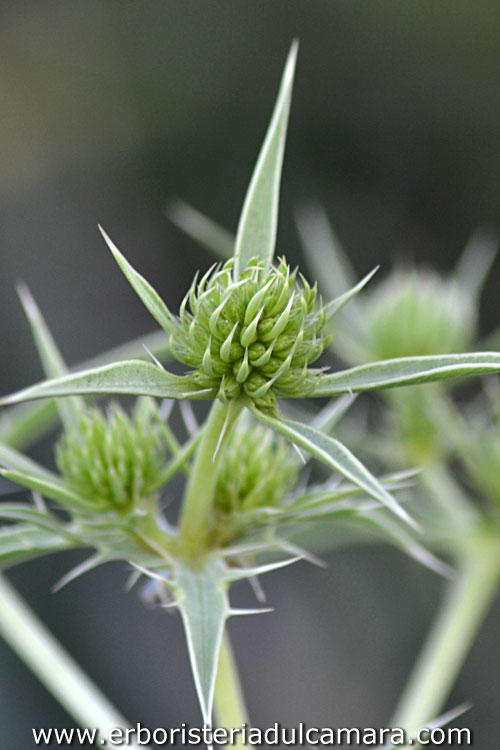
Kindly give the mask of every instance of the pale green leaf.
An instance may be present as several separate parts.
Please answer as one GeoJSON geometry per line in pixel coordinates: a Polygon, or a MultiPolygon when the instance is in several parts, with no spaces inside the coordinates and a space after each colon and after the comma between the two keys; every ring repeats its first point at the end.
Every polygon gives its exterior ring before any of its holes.
{"type": "MultiPolygon", "coordinates": [[[[18,293],[30,325],[44,372],[47,378],[56,378],[68,374],[68,369],[45,321],[38,307],[27,286],[23,284],[18,286],[18,293]]],[[[71,427],[79,427],[82,415],[85,410],[85,404],[81,398],[76,396],[56,402],[61,420],[67,429],[71,427]]]]}
{"type": "Polygon", "coordinates": [[[234,251],[235,239],[230,232],[187,203],[181,200],[175,200],[167,204],[165,211],[170,221],[214,255],[224,260],[232,257],[234,251]]]}
{"type": "Polygon", "coordinates": [[[313,456],[344,476],[366,492],[370,496],[379,501],[408,523],[415,525],[413,520],[397,501],[351,452],[341,443],[335,439],[307,425],[271,416],[260,411],[256,407],[251,407],[256,418],[277,432],[282,434],[299,447],[305,450],[313,456]]]}
{"type": "Polygon", "coordinates": [[[236,280],[252,258],[257,256],[269,267],[273,258],[276,240],[280,183],[288,118],[289,114],[298,43],[294,42],[290,50],[273,114],[245,199],[236,235],[234,272],[236,280]]]}
{"type": "Polygon", "coordinates": [[[172,586],[176,595],[176,602],[182,616],[187,642],[190,661],[204,723],[211,724],[214,690],[219,654],[225,623],[230,613],[225,578],[227,571],[223,563],[218,558],[209,558],[202,567],[192,568],[186,564],[180,562],[176,569],[175,581],[172,586]]]}
{"type": "Polygon", "coordinates": [[[130,360],[98,368],[82,371],[52,380],[42,382],[0,399],[0,406],[10,405],[34,399],[79,395],[122,394],[153,396],[151,397],[180,399],[185,398],[211,398],[215,396],[211,389],[197,390],[188,377],[176,376],[153,364],[136,360],[130,360]]]}
{"type": "Polygon", "coordinates": [[[431,382],[452,377],[489,374],[500,371],[500,352],[481,352],[449,355],[433,355],[417,357],[407,357],[381,361],[359,366],[323,376],[311,395],[315,397],[327,397],[352,392],[365,391],[431,382]]]}
{"type": "Polygon", "coordinates": [[[117,248],[103,229],[99,225],[99,228],[106,242],[114,257],[127,279],[151,314],[165,331],[172,333],[177,329],[178,324],[175,318],[169,310],[164,302],[148,281],[134,269],[117,248]]]}
{"type": "Polygon", "coordinates": [[[19,524],[0,529],[0,568],[5,568],[34,558],[39,556],[68,548],[72,546],[69,541],[50,531],[25,524],[19,524]]]}

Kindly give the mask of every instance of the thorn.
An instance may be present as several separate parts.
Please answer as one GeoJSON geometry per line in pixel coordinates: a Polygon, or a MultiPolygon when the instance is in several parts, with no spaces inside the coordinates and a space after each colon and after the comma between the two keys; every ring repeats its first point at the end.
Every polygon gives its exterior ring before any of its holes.
{"type": "Polygon", "coordinates": [[[162,609],[174,609],[178,607],[178,603],[175,599],[171,601],[167,602],[160,605],[162,609]]]}
{"type": "Polygon", "coordinates": [[[298,446],[294,443],[292,443],[292,445],[295,450],[298,454],[303,464],[305,465],[307,462],[303,454],[298,446]]]}
{"type": "Polygon", "coordinates": [[[51,591],[55,593],[59,591],[69,583],[75,580],[82,575],[89,572],[102,563],[106,561],[106,558],[101,555],[93,555],[82,563],[71,570],[65,575],[52,587],[51,591]]]}
{"type": "Polygon", "coordinates": [[[266,600],[266,595],[258,577],[257,576],[253,576],[249,578],[249,583],[253,591],[256,598],[260,603],[264,603],[266,600]]]}
{"type": "Polygon", "coordinates": [[[229,412],[228,412],[225,419],[224,424],[218,438],[217,444],[213,456],[212,461],[214,464],[216,459],[222,443],[227,431],[229,420],[229,412]]]}
{"type": "Polygon", "coordinates": [[[129,592],[135,585],[139,580],[141,576],[142,575],[140,571],[136,570],[134,570],[129,576],[125,585],[125,591],[129,592]]]}
{"type": "Polygon", "coordinates": [[[248,568],[244,568],[229,570],[228,573],[227,580],[239,580],[253,576],[257,576],[285,567],[301,560],[304,556],[300,555],[281,561],[248,568]]]}
{"type": "Polygon", "coordinates": [[[148,348],[144,343],[142,345],[144,349],[154,364],[155,364],[160,368],[164,370],[166,370],[165,369],[163,365],[157,358],[148,348]]]}
{"type": "Polygon", "coordinates": [[[198,432],[199,425],[196,418],[191,404],[189,401],[181,400],[179,403],[182,418],[185,426],[190,436],[191,436],[198,432]]]}
{"type": "Polygon", "coordinates": [[[163,399],[161,403],[160,412],[160,416],[163,421],[168,422],[171,413],[174,405],[174,399],[163,399]]]}
{"type": "Polygon", "coordinates": [[[132,561],[129,562],[135,568],[142,574],[147,577],[151,578],[167,585],[171,583],[166,576],[147,569],[139,564],[132,561]]]}
{"type": "Polygon", "coordinates": [[[304,549],[285,540],[279,540],[278,545],[280,548],[292,555],[299,556],[308,562],[324,569],[328,567],[326,562],[320,558],[304,549]]]}
{"type": "Polygon", "coordinates": [[[34,504],[37,509],[42,512],[47,513],[48,509],[46,504],[41,494],[37,490],[33,490],[31,492],[34,504]]]}

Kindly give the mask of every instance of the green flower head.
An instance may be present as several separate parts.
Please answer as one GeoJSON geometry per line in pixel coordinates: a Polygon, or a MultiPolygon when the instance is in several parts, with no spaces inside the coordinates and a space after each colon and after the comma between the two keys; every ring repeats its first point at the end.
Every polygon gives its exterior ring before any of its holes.
{"type": "Polygon", "coordinates": [[[323,333],[327,317],[324,308],[316,305],[316,286],[311,287],[302,276],[300,286],[296,280],[297,271],[291,271],[285,260],[267,270],[263,262],[253,259],[235,282],[233,275],[233,258],[220,269],[208,272],[197,285],[196,279],[181,305],[179,324],[171,337],[172,351],[178,360],[195,368],[192,378],[198,387],[215,389],[222,401],[228,401],[243,393],[260,406],[273,406],[275,396],[289,396],[306,395],[314,388],[321,370],[308,368],[322,352],[329,340],[323,333]]]}
{"type": "Polygon", "coordinates": [[[160,418],[156,404],[151,399],[143,398],[137,401],[133,412],[129,417],[117,403],[111,403],[105,416],[99,409],[87,411],[82,418],[78,429],[72,429],[66,432],[56,448],[56,462],[61,473],[67,482],[80,496],[88,501],[91,508],[104,510],[113,509],[126,513],[136,507],[156,490],[167,450],[162,434],[160,418]]]}
{"type": "Polygon", "coordinates": [[[296,483],[298,472],[298,465],[287,443],[262,425],[250,426],[247,420],[243,420],[233,431],[224,452],[219,470],[214,498],[214,506],[217,511],[226,515],[235,514],[261,507],[279,507],[286,494],[296,483]]]}
{"type": "Polygon", "coordinates": [[[214,496],[213,539],[216,544],[223,545],[241,536],[248,530],[259,526],[260,521],[269,524],[269,512],[282,507],[287,494],[295,484],[298,476],[299,465],[288,444],[270,430],[259,424],[251,424],[248,419],[240,419],[230,436],[223,453],[217,479],[214,496]]]}

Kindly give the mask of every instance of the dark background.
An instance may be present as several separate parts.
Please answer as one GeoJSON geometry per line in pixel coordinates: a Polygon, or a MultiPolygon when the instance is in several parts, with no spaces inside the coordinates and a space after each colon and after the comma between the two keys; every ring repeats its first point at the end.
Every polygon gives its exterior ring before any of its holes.
{"type": "MultiPolygon", "coordinates": [[[[207,267],[211,260],[167,221],[162,212],[167,199],[181,197],[233,230],[272,107],[291,38],[301,39],[284,174],[278,252],[300,261],[293,216],[301,202],[321,200],[361,275],[380,262],[385,270],[401,255],[448,270],[477,226],[500,226],[500,106],[498,101],[500,10],[498,2],[334,0],[163,0],[155,2],[116,0],[3,2],[0,11],[0,255],[1,393],[9,392],[42,377],[13,284],[22,278],[29,285],[70,364],[153,329],[154,324],[114,264],[95,227],[100,221],[120,248],[175,309],[198,266],[207,267]]],[[[258,618],[239,618],[231,626],[254,724],[267,726],[275,721],[340,726],[386,725],[439,597],[440,581],[388,548],[346,549],[331,555],[327,573],[304,565],[270,576],[266,586],[276,613],[258,618]]],[[[43,618],[131,721],[157,726],[198,721],[194,692],[188,672],[178,617],[145,609],[135,595],[123,592],[126,572],[120,565],[92,573],[55,595],[49,590],[71,561],[55,557],[17,569],[10,575],[43,618]]],[[[31,726],[69,723],[68,718],[8,649],[0,643],[0,736],[4,750],[31,747],[31,726]]],[[[500,731],[497,606],[482,631],[448,705],[470,699],[475,707],[461,723],[475,727],[476,747],[489,747],[500,731]]],[[[497,290],[500,270],[497,262],[488,281],[482,313],[484,332],[498,323],[497,290]]]]}

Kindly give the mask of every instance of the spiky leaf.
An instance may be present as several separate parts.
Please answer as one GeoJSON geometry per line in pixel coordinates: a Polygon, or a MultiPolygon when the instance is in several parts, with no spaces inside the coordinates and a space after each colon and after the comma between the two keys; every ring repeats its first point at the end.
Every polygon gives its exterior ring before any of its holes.
{"type": "Polygon", "coordinates": [[[159,295],[144,277],[136,271],[121,253],[103,229],[99,228],[108,246],[125,276],[149,311],[157,321],[168,333],[172,333],[178,324],[159,295]]]}
{"type": "MultiPolygon", "coordinates": [[[[57,403],[54,399],[40,404],[22,404],[0,415],[0,440],[9,445],[16,448],[25,448],[30,446],[49,431],[57,423],[57,403]]],[[[103,366],[110,363],[133,358],[146,359],[150,352],[164,361],[169,352],[168,339],[163,330],[156,331],[120,345],[73,368],[76,371],[103,366]]]]}
{"type": "Polygon", "coordinates": [[[209,558],[202,567],[193,568],[180,562],[176,569],[175,583],[173,585],[177,603],[182,616],[192,670],[204,723],[211,724],[211,718],[215,683],[220,647],[225,624],[230,613],[227,595],[226,568],[218,558],[209,558]]]}
{"type": "Polygon", "coordinates": [[[294,42],[289,53],[273,115],[246,195],[239,223],[236,238],[234,275],[236,280],[254,256],[265,261],[267,267],[272,263],[276,239],[280,182],[286,134],[298,44],[294,42]]]}
{"type": "Polygon", "coordinates": [[[87,370],[37,384],[0,399],[0,405],[8,405],[34,399],[76,395],[122,394],[151,396],[161,398],[212,398],[215,394],[209,389],[197,389],[188,377],[175,376],[156,365],[144,362],[131,360],[98,368],[87,370]]]}
{"type": "Polygon", "coordinates": [[[339,441],[307,425],[273,416],[251,407],[252,411],[257,418],[277,432],[281,433],[299,447],[304,449],[313,456],[344,476],[391,510],[404,520],[414,525],[412,519],[396,500],[351,452],[339,441]]]}
{"type": "Polygon", "coordinates": [[[321,380],[310,395],[316,397],[327,397],[352,392],[365,391],[431,382],[452,377],[487,374],[500,371],[500,352],[481,352],[450,355],[433,355],[418,357],[406,357],[376,362],[352,368],[323,376],[321,380]]]}

